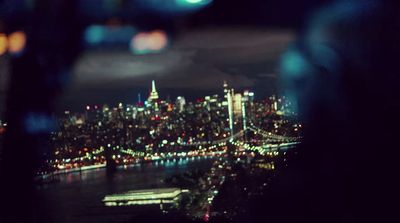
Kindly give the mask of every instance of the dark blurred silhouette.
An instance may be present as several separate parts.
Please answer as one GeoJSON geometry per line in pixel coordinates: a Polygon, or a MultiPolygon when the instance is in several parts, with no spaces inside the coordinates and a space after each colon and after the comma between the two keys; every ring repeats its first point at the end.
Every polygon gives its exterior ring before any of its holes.
{"type": "Polygon", "coordinates": [[[79,52],[80,40],[80,26],[76,19],[76,8],[77,1],[55,1],[43,0],[36,3],[32,11],[26,17],[13,20],[8,25],[8,32],[20,29],[24,30],[28,38],[22,54],[12,55],[10,63],[11,71],[11,78],[6,105],[7,109],[5,117],[9,124],[4,140],[4,149],[1,154],[0,171],[0,192],[3,205],[0,211],[0,222],[4,223],[13,222],[52,222],[52,219],[43,219],[42,212],[38,211],[42,203],[36,195],[34,186],[34,170],[42,160],[38,153],[46,147],[45,143],[51,130],[52,120],[51,115],[54,110],[55,99],[59,96],[69,74],[71,66],[79,52]]]}
{"type": "MultiPolygon", "coordinates": [[[[277,176],[267,195],[251,203],[246,215],[238,218],[242,222],[352,222],[389,222],[389,218],[396,217],[397,173],[395,150],[399,147],[396,138],[400,124],[398,113],[400,107],[399,94],[398,56],[399,52],[399,11],[395,4],[388,1],[347,1],[331,5],[315,15],[296,43],[289,50],[282,61],[283,83],[290,96],[295,99],[306,126],[305,142],[290,155],[289,166],[277,176]]],[[[0,191],[2,204],[0,222],[53,222],[52,219],[42,219],[38,208],[39,200],[35,197],[33,179],[37,152],[40,148],[44,136],[43,132],[28,132],[25,121],[27,117],[40,117],[51,114],[55,100],[73,63],[80,51],[81,24],[76,13],[78,0],[59,1],[43,0],[38,2],[29,17],[15,20],[15,24],[8,24],[14,29],[28,27],[26,31],[29,37],[24,55],[11,59],[11,78],[6,118],[9,125],[6,133],[0,169],[0,191]],[[22,157],[17,163],[14,157],[22,157]]],[[[225,17],[223,13],[216,13],[212,19],[225,17]]],[[[249,13],[235,17],[242,22],[249,13]]],[[[230,10],[232,15],[237,15],[236,10],[230,10]]]]}
{"type": "Polygon", "coordinates": [[[277,176],[267,195],[261,199],[254,202],[248,215],[248,222],[317,222],[396,222],[393,218],[398,218],[396,206],[398,191],[396,184],[397,162],[395,152],[399,146],[397,141],[400,103],[398,96],[400,92],[400,82],[398,61],[400,29],[398,7],[388,1],[343,1],[328,6],[317,13],[311,20],[297,41],[282,58],[282,83],[289,96],[296,102],[301,116],[306,126],[305,137],[301,147],[291,153],[288,163],[288,167],[277,176]]]}

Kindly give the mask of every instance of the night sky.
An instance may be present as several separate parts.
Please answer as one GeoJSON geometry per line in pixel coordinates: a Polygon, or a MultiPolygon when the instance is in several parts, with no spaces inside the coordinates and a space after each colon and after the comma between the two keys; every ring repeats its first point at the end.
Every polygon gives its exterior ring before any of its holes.
{"type": "MultiPolygon", "coordinates": [[[[142,55],[133,55],[128,48],[115,48],[85,49],[72,69],[72,74],[62,96],[58,102],[59,112],[65,109],[82,110],[85,104],[105,104],[114,105],[119,102],[134,103],[138,100],[137,95],[141,93],[143,101],[148,96],[151,80],[156,80],[159,93],[161,98],[165,99],[169,96],[173,100],[178,96],[184,96],[190,100],[212,94],[221,94],[224,79],[239,92],[245,89],[255,90],[256,98],[262,98],[279,91],[279,71],[278,67],[280,55],[295,38],[297,32],[312,11],[325,1],[264,1],[260,0],[240,1],[230,1],[216,0],[206,8],[190,13],[177,15],[173,13],[163,14],[159,12],[149,12],[144,10],[134,11],[132,18],[128,19],[128,24],[141,30],[151,30],[158,29],[165,30],[169,36],[169,44],[166,50],[156,54],[142,55]]],[[[0,100],[4,101],[7,75],[4,59],[0,58],[2,65],[0,83],[0,100]]],[[[84,5],[89,11],[93,11],[93,7],[89,5],[84,5]]],[[[98,21],[89,21],[94,23],[98,21]]]]}
{"type": "Polygon", "coordinates": [[[276,90],[276,84],[279,58],[289,42],[293,40],[293,34],[288,31],[279,31],[241,27],[219,27],[215,28],[203,28],[186,32],[172,40],[170,47],[162,53],[156,54],[134,56],[127,50],[94,50],[85,52],[75,66],[73,79],[65,94],[65,105],[81,106],[85,103],[101,103],[136,102],[138,93],[142,94],[142,98],[147,97],[152,78],[156,81],[161,97],[166,98],[169,94],[172,99],[179,95],[183,95],[189,99],[222,92],[222,84],[225,79],[233,87],[239,90],[248,89],[253,89],[261,96],[272,93],[276,90]]]}

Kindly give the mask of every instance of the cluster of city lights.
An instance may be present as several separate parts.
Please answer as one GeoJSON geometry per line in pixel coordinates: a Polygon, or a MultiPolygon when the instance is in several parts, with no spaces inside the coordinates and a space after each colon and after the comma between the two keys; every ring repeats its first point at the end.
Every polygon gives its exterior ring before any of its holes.
{"type": "MultiPolygon", "coordinates": [[[[51,133],[55,149],[55,162],[48,162],[51,167],[46,172],[52,171],[51,169],[67,170],[100,165],[112,160],[118,166],[129,166],[144,162],[164,163],[171,165],[176,163],[183,164],[188,158],[219,157],[226,157],[231,144],[235,147],[234,156],[240,160],[242,156],[253,157],[257,154],[265,156],[273,156],[281,150],[285,150],[298,144],[300,140],[301,126],[293,119],[285,119],[284,114],[280,115],[277,111],[284,111],[290,108],[284,98],[280,98],[273,95],[267,101],[255,102],[249,91],[242,93],[230,94],[229,85],[224,81],[224,98],[220,98],[217,94],[199,99],[194,103],[188,102],[182,97],[177,97],[175,104],[160,99],[153,79],[149,97],[145,104],[136,105],[119,103],[117,107],[110,108],[106,105],[101,106],[95,105],[87,105],[84,113],[73,113],[66,111],[60,122],[63,127],[61,131],[51,133]],[[204,127],[211,121],[211,129],[204,127]],[[231,102],[223,105],[227,100],[231,102]]],[[[161,31],[139,35],[137,44],[151,45],[152,41],[146,42],[146,38],[159,35],[161,31]]]]}
{"type": "MultiPolygon", "coordinates": [[[[274,139],[280,141],[287,142],[300,141],[301,139],[301,137],[295,137],[285,136],[277,135],[271,132],[268,132],[259,128],[252,126],[254,127],[249,127],[248,129],[262,135],[267,138],[272,139],[274,139]]],[[[301,125],[300,126],[301,128],[301,125]]]]}
{"type": "MultiPolygon", "coordinates": [[[[250,144],[240,140],[235,140],[238,136],[242,137],[244,132],[243,130],[235,134],[231,137],[226,138],[212,142],[207,141],[190,143],[180,142],[178,146],[188,146],[192,147],[194,146],[198,149],[185,152],[164,152],[148,153],[140,151],[136,151],[133,149],[125,149],[119,146],[115,146],[110,149],[117,150],[122,154],[128,155],[128,157],[121,157],[121,155],[114,155],[111,157],[119,163],[121,158],[122,164],[130,164],[140,162],[140,160],[151,161],[175,159],[194,157],[209,157],[224,156],[227,151],[227,145],[228,141],[239,149],[234,154],[236,155],[234,156],[247,155],[246,151],[252,151],[257,152],[262,155],[271,156],[276,156],[279,154],[278,150],[285,150],[299,144],[299,137],[287,137],[275,135],[264,131],[255,127],[248,127],[249,130],[268,138],[269,137],[276,138],[277,136],[282,143],[278,144],[267,144],[260,146],[250,144]]],[[[96,163],[94,166],[105,163],[105,157],[101,155],[106,149],[102,146],[98,149],[91,149],[89,152],[87,148],[83,150],[86,151],[85,156],[68,159],[56,160],[54,166],[60,170],[80,167],[76,162],[82,161],[86,159],[91,160],[97,160],[101,163],[96,163]]],[[[168,140],[163,140],[164,144],[168,144],[168,140]]],[[[112,147],[109,143],[106,147],[112,147]]],[[[147,145],[150,150],[152,146],[147,145]]],[[[56,151],[56,156],[58,152],[56,151]]]]}
{"type": "Polygon", "coordinates": [[[232,142],[232,144],[236,146],[245,150],[258,152],[259,154],[264,155],[271,156],[275,156],[279,154],[279,150],[286,150],[296,146],[301,143],[296,141],[295,142],[291,142],[276,144],[269,144],[261,146],[250,145],[250,144],[239,141],[232,142]]]}
{"type": "Polygon", "coordinates": [[[138,190],[134,191],[130,191],[120,194],[108,195],[104,197],[103,201],[106,206],[123,206],[138,205],[161,204],[167,204],[178,203],[179,197],[182,193],[187,193],[190,191],[186,189],[172,188],[158,188],[160,189],[138,190]]]}

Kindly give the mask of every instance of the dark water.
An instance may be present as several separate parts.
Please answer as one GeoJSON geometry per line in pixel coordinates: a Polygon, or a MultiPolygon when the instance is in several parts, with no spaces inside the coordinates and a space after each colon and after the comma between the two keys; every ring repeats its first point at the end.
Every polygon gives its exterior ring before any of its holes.
{"type": "Polygon", "coordinates": [[[41,199],[38,204],[42,210],[44,221],[49,222],[71,223],[92,222],[100,223],[105,222],[123,222],[131,217],[129,215],[119,214],[108,214],[103,211],[104,207],[101,201],[106,194],[121,193],[130,190],[163,187],[167,186],[162,182],[165,177],[190,170],[198,169],[205,170],[209,169],[214,159],[208,158],[196,158],[192,159],[180,160],[167,162],[149,163],[119,169],[112,178],[107,177],[105,169],[99,169],[67,174],[60,176],[60,183],[43,186],[38,189],[39,199],[41,199]]]}

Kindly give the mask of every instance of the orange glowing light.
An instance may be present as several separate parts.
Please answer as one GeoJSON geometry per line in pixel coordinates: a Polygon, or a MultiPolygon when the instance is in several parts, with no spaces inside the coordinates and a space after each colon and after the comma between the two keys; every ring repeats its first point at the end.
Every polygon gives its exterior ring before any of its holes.
{"type": "Polygon", "coordinates": [[[173,110],[173,106],[170,104],[169,103],[167,110],[169,112],[171,112],[173,110]]]}
{"type": "Polygon", "coordinates": [[[161,50],[166,46],[168,41],[167,38],[166,34],[163,31],[157,30],[150,33],[150,37],[148,41],[148,45],[149,49],[154,50],[156,51],[161,50]]]}
{"type": "Polygon", "coordinates": [[[147,37],[148,39],[148,34],[146,33],[140,33],[136,35],[133,40],[133,45],[135,50],[142,51],[146,50],[148,48],[147,37]]]}
{"type": "Polygon", "coordinates": [[[26,34],[20,30],[9,35],[8,42],[8,48],[10,53],[15,54],[22,52],[22,51],[25,47],[26,43],[26,34]]]}
{"type": "Polygon", "coordinates": [[[139,33],[133,37],[131,45],[133,49],[132,49],[135,53],[142,54],[156,52],[163,50],[167,45],[168,43],[168,38],[165,32],[164,32],[160,30],[156,30],[148,33],[144,32],[139,33]]]}
{"type": "Polygon", "coordinates": [[[8,41],[6,35],[2,33],[0,33],[0,56],[6,53],[8,45],[8,41]]]}

